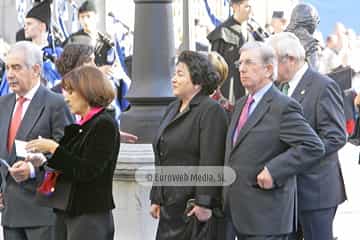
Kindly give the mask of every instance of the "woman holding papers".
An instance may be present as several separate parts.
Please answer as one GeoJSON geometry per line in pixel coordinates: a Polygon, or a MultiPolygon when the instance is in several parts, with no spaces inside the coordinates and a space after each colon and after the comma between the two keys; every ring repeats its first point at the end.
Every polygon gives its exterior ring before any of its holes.
{"type": "Polygon", "coordinates": [[[51,157],[47,161],[47,166],[56,171],[49,173],[42,186],[37,191],[44,191],[49,184],[56,182],[48,194],[56,194],[58,184],[67,183],[71,188],[64,210],[55,208],[56,216],[56,239],[68,240],[83,239],[91,239],[108,240],[113,239],[114,231],[113,215],[111,210],[115,207],[112,194],[112,181],[119,148],[119,131],[117,125],[112,117],[105,109],[111,102],[115,95],[111,84],[97,68],[90,66],[83,66],[72,71],[63,77],[62,84],[64,91],[65,100],[73,114],[77,114],[82,117],[77,123],[66,127],[64,136],[59,143],[48,139],[37,139],[29,142],[26,147],[30,151],[46,153],[50,153],[51,157]]]}

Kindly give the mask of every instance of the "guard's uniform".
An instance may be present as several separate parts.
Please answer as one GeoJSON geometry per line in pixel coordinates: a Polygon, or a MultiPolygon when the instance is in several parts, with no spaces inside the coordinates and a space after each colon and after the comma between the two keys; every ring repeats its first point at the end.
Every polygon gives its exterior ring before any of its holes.
{"type": "Polygon", "coordinates": [[[233,78],[234,93],[235,99],[239,99],[241,97],[245,95],[245,90],[240,81],[240,77],[239,72],[234,63],[240,58],[239,51],[241,47],[247,40],[250,34],[250,33],[246,31],[244,32],[242,24],[235,21],[233,17],[230,17],[207,36],[207,38],[211,44],[211,50],[218,52],[222,56],[223,56],[229,67],[229,72],[227,80],[224,83],[221,88],[221,91],[225,98],[229,98],[230,79],[233,78]]]}
{"type": "Polygon", "coordinates": [[[65,42],[64,45],[72,43],[90,45],[94,47],[95,59],[95,64],[98,66],[108,65],[112,65],[114,63],[115,59],[115,55],[114,44],[112,40],[104,34],[103,34],[99,32],[97,34],[97,39],[94,41],[92,40],[90,35],[83,30],[79,30],[79,31],[72,34],[71,34],[65,42]]]}

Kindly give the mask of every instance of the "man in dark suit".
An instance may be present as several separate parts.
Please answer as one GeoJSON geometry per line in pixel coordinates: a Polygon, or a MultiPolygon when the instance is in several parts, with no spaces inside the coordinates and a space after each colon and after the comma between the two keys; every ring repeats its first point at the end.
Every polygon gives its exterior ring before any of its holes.
{"type": "Polygon", "coordinates": [[[12,168],[7,169],[3,164],[0,168],[2,179],[1,196],[4,200],[3,203],[2,222],[5,240],[46,240],[53,239],[53,233],[54,215],[52,209],[38,206],[35,201],[36,188],[42,180],[43,176],[43,171],[35,167],[29,162],[21,161],[16,155],[17,150],[14,141],[19,140],[27,141],[41,137],[49,138],[58,140],[62,137],[64,126],[71,122],[71,116],[62,97],[48,90],[40,84],[40,78],[42,63],[42,52],[34,43],[22,41],[15,44],[11,49],[6,60],[7,78],[10,88],[13,93],[0,97],[0,104],[2,113],[0,115],[0,135],[3,139],[0,143],[0,158],[5,159],[12,168]]]}
{"type": "Polygon", "coordinates": [[[305,51],[297,37],[291,33],[280,33],[272,36],[269,40],[269,44],[273,46],[276,52],[278,60],[278,80],[284,93],[298,101],[302,106],[304,110],[304,115],[313,129],[317,133],[325,147],[325,156],[320,159],[313,167],[299,174],[297,178],[299,217],[305,240],[326,240],[333,239],[332,229],[332,225],[336,210],[338,205],[346,200],[345,188],[338,156],[338,150],[344,146],[346,142],[346,133],[342,94],[338,85],[330,78],[315,71],[305,63],[305,51]]]}
{"type": "Polygon", "coordinates": [[[224,188],[224,208],[228,221],[228,239],[231,239],[233,231],[239,240],[287,240],[290,234],[296,228],[296,174],[314,165],[324,155],[324,147],[319,138],[303,117],[301,106],[295,101],[285,96],[273,85],[272,81],[275,77],[276,59],[273,49],[260,42],[248,42],[240,49],[239,69],[243,86],[248,90],[249,94],[238,101],[227,135],[226,142],[225,165],[233,168],[237,175],[235,182],[224,188]]]}

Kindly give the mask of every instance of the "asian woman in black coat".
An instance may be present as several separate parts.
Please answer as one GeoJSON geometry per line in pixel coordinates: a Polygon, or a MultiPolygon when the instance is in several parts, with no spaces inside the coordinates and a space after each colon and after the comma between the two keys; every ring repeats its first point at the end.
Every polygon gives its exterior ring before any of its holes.
{"type": "Polygon", "coordinates": [[[48,139],[39,139],[30,141],[25,148],[29,150],[45,153],[50,153],[51,157],[47,161],[47,166],[53,168],[58,176],[56,184],[67,183],[71,188],[66,209],[55,209],[56,214],[55,239],[70,240],[80,239],[107,240],[113,239],[114,233],[114,227],[112,211],[114,204],[112,192],[112,180],[118,154],[120,137],[118,127],[111,114],[107,113],[106,108],[115,96],[112,86],[100,71],[96,67],[88,66],[83,66],[72,71],[64,76],[62,83],[65,99],[72,113],[80,115],[81,119],[75,124],[70,125],[65,128],[64,136],[59,143],[48,139]]]}
{"type": "MultiPolygon", "coordinates": [[[[206,57],[198,53],[190,51],[185,51],[180,54],[177,62],[175,74],[172,80],[173,93],[178,99],[171,103],[162,119],[158,133],[154,141],[153,147],[155,155],[155,167],[168,166],[176,166],[181,171],[184,167],[220,166],[222,168],[224,161],[224,151],[227,126],[227,118],[225,110],[215,101],[208,96],[216,89],[219,77],[206,57]]],[[[160,184],[154,184],[150,193],[151,205],[150,214],[159,221],[156,239],[179,240],[191,240],[197,233],[195,228],[201,231],[201,227],[206,225],[212,215],[212,209],[220,206],[221,196],[221,187],[217,186],[164,186],[160,184]],[[186,207],[191,201],[193,205],[186,212],[186,207]],[[195,225],[189,223],[196,221],[195,225]]]]}

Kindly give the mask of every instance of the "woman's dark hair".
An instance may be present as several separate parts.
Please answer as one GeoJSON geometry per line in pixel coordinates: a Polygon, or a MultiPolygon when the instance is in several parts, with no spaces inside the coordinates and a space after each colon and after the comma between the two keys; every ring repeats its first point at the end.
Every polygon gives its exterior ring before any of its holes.
{"type": "Polygon", "coordinates": [[[177,63],[184,63],[188,68],[191,78],[192,83],[195,85],[199,85],[202,87],[201,92],[206,95],[211,95],[218,86],[219,78],[219,74],[215,70],[211,63],[209,61],[207,57],[199,53],[192,51],[183,51],[178,58],[177,63]]]}
{"type": "Polygon", "coordinates": [[[70,44],[66,45],[63,52],[60,57],[56,60],[55,64],[57,69],[61,76],[63,76],[72,70],[77,67],[79,67],[86,63],[90,63],[93,59],[94,50],[92,46],[83,44],[70,44]]]}
{"type": "Polygon", "coordinates": [[[75,69],[66,74],[63,78],[61,83],[62,87],[65,91],[70,92],[74,91],[80,94],[88,103],[92,107],[107,107],[111,103],[115,96],[115,92],[110,82],[99,69],[93,66],[82,66],[75,69]]]}

